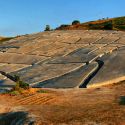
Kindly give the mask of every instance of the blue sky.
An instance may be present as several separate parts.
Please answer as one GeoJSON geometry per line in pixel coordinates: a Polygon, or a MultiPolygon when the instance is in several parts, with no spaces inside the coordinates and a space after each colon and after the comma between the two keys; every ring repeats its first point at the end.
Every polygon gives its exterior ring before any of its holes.
{"type": "Polygon", "coordinates": [[[79,20],[82,22],[94,20],[99,19],[105,17],[110,17],[125,16],[125,0],[0,0],[0,35],[9,36],[15,36],[15,35],[31,33],[38,32],[43,30],[46,24],[48,24],[53,28],[54,28],[62,24],[68,24],[72,22],[74,20],[79,20]]]}

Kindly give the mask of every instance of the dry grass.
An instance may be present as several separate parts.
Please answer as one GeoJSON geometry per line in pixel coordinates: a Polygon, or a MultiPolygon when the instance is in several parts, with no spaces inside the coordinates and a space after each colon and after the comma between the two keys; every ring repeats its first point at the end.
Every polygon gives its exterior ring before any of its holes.
{"type": "Polygon", "coordinates": [[[92,30],[90,29],[95,30],[120,30],[125,31],[125,17],[118,17],[116,18],[102,19],[97,20],[83,23],[76,25],[68,25],[63,27],[63,26],[58,27],[57,29],[60,30],[92,30]],[[105,25],[109,23],[112,23],[112,29],[108,28],[110,29],[105,28],[105,25]]]}
{"type": "MultiPolygon", "coordinates": [[[[81,89],[59,90],[47,90],[31,89],[23,94],[18,96],[2,95],[0,97],[1,102],[0,103],[3,107],[3,108],[7,109],[7,108],[12,111],[14,110],[19,111],[19,108],[23,109],[23,111],[27,111],[31,114],[33,114],[36,116],[36,120],[38,125],[69,125],[89,125],[89,124],[93,125],[97,124],[98,125],[124,125],[125,123],[125,109],[124,105],[119,105],[119,97],[125,95],[125,82],[121,82],[121,83],[109,85],[104,87],[99,88],[81,89]],[[47,91],[47,93],[41,93],[37,91],[47,91]]],[[[4,113],[7,110],[3,110],[4,113]]]]}
{"type": "Polygon", "coordinates": [[[8,41],[14,38],[12,37],[3,37],[1,38],[0,39],[0,43],[2,43],[6,41],[8,41]]]}

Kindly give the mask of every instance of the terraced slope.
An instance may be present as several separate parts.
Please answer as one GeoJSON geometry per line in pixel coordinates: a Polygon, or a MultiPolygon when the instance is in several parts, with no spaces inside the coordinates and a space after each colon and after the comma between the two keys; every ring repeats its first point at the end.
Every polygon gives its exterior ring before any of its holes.
{"type": "Polygon", "coordinates": [[[8,87],[12,87],[15,83],[6,77],[9,75],[13,77],[15,75],[19,75],[21,79],[25,82],[29,83],[32,87],[55,88],[69,88],[90,87],[105,84],[113,83],[115,79],[117,82],[125,79],[125,74],[124,70],[125,68],[124,64],[125,58],[125,33],[120,31],[109,31],[95,30],[97,31],[89,30],[83,30],[85,31],[77,30],[78,31],[74,30],[70,31],[57,31],[45,32],[34,34],[22,36],[8,41],[0,44],[0,74],[1,72],[0,81],[0,87],[3,88],[8,87]],[[8,74],[5,77],[4,74],[8,74]]]}

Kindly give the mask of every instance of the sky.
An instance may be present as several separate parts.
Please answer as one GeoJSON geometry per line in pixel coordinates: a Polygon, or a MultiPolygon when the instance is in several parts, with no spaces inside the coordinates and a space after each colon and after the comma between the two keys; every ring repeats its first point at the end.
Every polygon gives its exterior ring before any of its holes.
{"type": "Polygon", "coordinates": [[[81,22],[83,22],[95,20],[108,17],[114,17],[125,16],[125,0],[0,0],[0,36],[15,36],[17,35],[28,34],[43,31],[46,25],[50,25],[52,27],[50,28],[55,28],[61,25],[62,24],[68,24],[72,23],[73,20],[78,20],[81,22]]]}

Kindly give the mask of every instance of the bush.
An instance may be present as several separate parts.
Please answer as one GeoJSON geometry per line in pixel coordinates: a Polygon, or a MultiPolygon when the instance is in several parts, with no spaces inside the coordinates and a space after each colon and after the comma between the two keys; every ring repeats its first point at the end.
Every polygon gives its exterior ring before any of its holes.
{"type": "Polygon", "coordinates": [[[125,105],[125,96],[120,96],[119,99],[119,105],[125,105]]]}
{"type": "Polygon", "coordinates": [[[72,25],[76,25],[80,24],[80,21],[76,20],[75,19],[72,23],[72,25]]]}
{"type": "Polygon", "coordinates": [[[20,87],[25,89],[29,89],[29,84],[26,83],[22,81],[20,81],[20,87]]]}
{"type": "Polygon", "coordinates": [[[18,91],[12,91],[8,93],[11,95],[14,96],[20,95],[20,92],[18,91]]]}
{"type": "Polygon", "coordinates": [[[70,25],[64,24],[63,23],[60,27],[64,28],[69,26],[70,25]]]}
{"type": "Polygon", "coordinates": [[[41,93],[48,93],[48,91],[46,90],[39,90],[36,92],[41,93]]]}
{"type": "Polygon", "coordinates": [[[121,30],[125,30],[125,25],[119,25],[117,26],[114,27],[121,30]]]}
{"type": "Polygon", "coordinates": [[[45,31],[50,31],[51,30],[50,25],[46,25],[44,32],[45,31]]]}
{"type": "Polygon", "coordinates": [[[15,88],[13,89],[16,90],[20,90],[20,88],[27,89],[29,89],[29,84],[22,81],[21,81],[19,76],[15,75],[14,77],[16,84],[15,88]]]}
{"type": "Polygon", "coordinates": [[[106,22],[104,25],[104,29],[108,30],[112,30],[113,29],[113,25],[112,22],[106,22]]]}
{"type": "Polygon", "coordinates": [[[93,24],[91,23],[87,26],[89,26],[89,29],[97,29],[108,30],[112,30],[113,29],[113,25],[112,21],[108,21],[106,22],[97,24],[93,24]]]}
{"type": "Polygon", "coordinates": [[[117,25],[125,25],[125,18],[119,18],[115,20],[114,19],[114,24],[117,25]]]}

